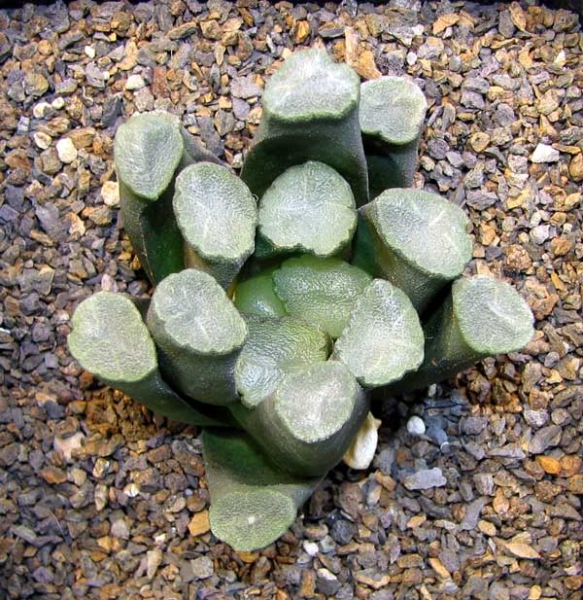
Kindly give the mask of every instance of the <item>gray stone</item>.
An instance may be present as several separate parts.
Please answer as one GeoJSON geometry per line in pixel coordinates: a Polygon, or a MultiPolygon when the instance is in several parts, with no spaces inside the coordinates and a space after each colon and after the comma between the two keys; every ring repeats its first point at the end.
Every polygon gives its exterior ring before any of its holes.
{"type": "Polygon", "coordinates": [[[466,89],[462,91],[461,100],[461,104],[469,108],[482,109],[485,107],[485,102],[483,97],[481,94],[466,89]]]}
{"type": "Polygon", "coordinates": [[[562,429],[559,425],[550,425],[539,430],[531,439],[528,448],[529,452],[533,454],[540,454],[549,448],[557,446],[560,441],[562,429]]]}
{"type": "Polygon", "coordinates": [[[155,100],[150,88],[144,87],[137,91],[134,97],[134,102],[136,107],[138,111],[143,112],[149,111],[153,109],[155,100]]]}
{"type": "Polygon", "coordinates": [[[480,94],[484,94],[488,91],[490,87],[490,83],[486,78],[482,77],[468,77],[463,81],[462,88],[465,90],[476,92],[480,94]]]}
{"type": "Polygon", "coordinates": [[[393,467],[395,463],[395,449],[392,447],[386,447],[388,448],[383,448],[375,458],[374,461],[374,466],[379,469],[385,474],[391,474],[393,467]]]}
{"type": "Polygon", "coordinates": [[[257,97],[262,95],[263,89],[255,83],[254,83],[252,75],[241,77],[234,77],[231,82],[231,93],[236,98],[247,99],[253,97],[257,97]]]}
{"type": "Polygon", "coordinates": [[[338,544],[343,545],[348,544],[356,533],[356,526],[348,520],[340,519],[335,521],[332,527],[330,532],[331,536],[338,544]]]}
{"type": "Polygon", "coordinates": [[[461,429],[463,434],[470,435],[478,435],[484,430],[488,423],[488,417],[482,417],[474,416],[465,418],[461,423],[461,429]]]}
{"type": "Polygon", "coordinates": [[[549,225],[538,225],[530,231],[530,237],[533,242],[538,245],[542,245],[546,241],[547,241],[550,235],[550,229],[549,225]]]}
{"type": "Polygon", "coordinates": [[[85,72],[87,83],[92,87],[99,89],[104,89],[107,75],[97,67],[95,63],[92,62],[87,65],[85,72]]]}
{"type": "Polygon", "coordinates": [[[154,548],[154,549],[147,552],[146,558],[146,562],[147,568],[146,572],[148,579],[152,579],[155,575],[158,568],[162,561],[163,555],[162,551],[158,548],[154,548]]]}
{"type": "Polygon", "coordinates": [[[77,89],[78,85],[75,79],[69,78],[64,79],[64,80],[57,82],[55,86],[55,90],[58,95],[64,96],[73,94],[77,89]]]}
{"type": "Polygon", "coordinates": [[[445,548],[440,552],[438,556],[441,561],[449,572],[454,573],[460,569],[460,558],[458,554],[449,548],[445,548]]]}
{"type": "Polygon", "coordinates": [[[491,192],[480,190],[473,190],[469,191],[467,195],[466,202],[469,206],[477,210],[483,210],[496,204],[498,198],[495,192],[491,192]]]}
{"type": "Polygon", "coordinates": [[[507,588],[500,582],[494,581],[491,585],[489,589],[489,600],[510,600],[510,594],[507,588]]]}
{"type": "Polygon", "coordinates": [[[514,24],[511,17],[510,11],[505,10],[500,13],[499,22],[499,31],[505,38],[509,39],[513,37],[515,30],[514,24]]]}
{"type": "Polygon", "coordinates": [[[27,542],[33,545],[37,538],[37,534],[30,528],[23,525],[13,525],[10,530],[13,534],[27,542]]]}
{"type": "Polygon", "coordinates": [[[250,107],[248,103],[242,99],[234,97],[233,100],[233,112],[236,118],[242,121],[244,121],[250,111],[250,107]]]}
{"type": "Polygon", "coordinates": [[[505,104],[500,104],[494,113],[493,118],[494,123],[500,127],[508,127],[513,124],[516,120],[516,116],[513,110],[509,105],[505,104]]]}
{"type": "Polygon", "coordinates": [[[214,574],[214,566],[212,560],[207,556],[202,556],[190,561],[191,566],[193,574],[195,579],[206,579],[210,577],[214,574]]]}
{"type": "Polygon", "coordinates": [[[130,536],[130,529],[126,519],[122,517],[117,517],[113,522],[110,529],[110,536],[119,538],[127,540],[130,536]]]}
{"type": "Polygon", "coordinates": [[[472,440],[464,441],[463,446],[466,451],[474,458],[477,460],[482,460],[485,456],[485,450],[483,445],[479,444],[472,440]]]}
{"type": "Polygon", "coordinates": [[[125,85],[125,89],[129,91],[136,91],[142,89],[146,84],[142,76],[138,74],[133,74],[128,77],[125,85]]]}
{"type": "Polygon", "coordinates": [[[514,443],[511,443],[497,448],[493,448],[488,451],[488,456],[494,457],[498,457],[516,459],[521,459],[525,458],[526,454],[519,445],[514,443]]]}
{"type": "Polygon", "coordinates": [[[42,206],[38,206],[36,209],[35,214],[43,230],[54,240],[60,240],[63,236],[63,226],[59,214],[58,208],[52,204],[47,204],[42,206]]]}
{"type": "Polygon", "coordinates": [[[477,525],[482,509],[488,504],[488,500],[484,498],[478,498],[472,502],[467,506],[465,515],[460,526],[461,530],[472,531],[477,527],[477,525]]]}
{"type": "Polygon", "coordinates": [[[420,46],[417,53],[420,59],[436,59],[443,53],[444,49],[444,43],[440,38],[432,37],[425,43],[420,46]]]}
{"type": "Polygon", "coordinates": [[[494,482],[493,475],[489,473],[476,473],[473,477],[474,483],[479,494],[489,496],[493,494],[494,486],[494,482]]]}
{"type": "Polygon", "coordinates": [[[548,412],[543,409],[532,410],[534,409],[526,409],[523,414],[525,419],[526,423],[530,426],[537,429],[544,426],[548,422],[549,418],[548,412]]]}
{"type": "Polygon", "coordinates": [[[334,596],[341,586],[340,581],[332,572],[325,568],[321,568],[317,570],[316,584],[318,591],[326,596],[334,596]]]}
{"type": "Polygon", "coordinates": [[[431,157],[437,160],[445,159],[449,150],[449,145],[444,139],[440,138],[434,138],[428,141],[427,148],[428,152],[431,157]]]}
{"type": "Polygon", "coordinates": [[[435,467],[431,469],[423,469],[404,477],[403,484],[408,490],[421,490],[445,486],[447,482],[440,468],[435,467]]]}
{"type": "Polygon", "coordinates": [[[122,112],[123,102],[123,98],[121,94],[116,94],[105,99],[103,107],[102,122],[105,127],[112,127],[122,112]]]}
{"type": "Polygon", "coordinates": [[[19,216],[19,213],[11,207],[7,205],[3,205],[0,209],[0,222],[6,223],[17,220],[19,216]]]}

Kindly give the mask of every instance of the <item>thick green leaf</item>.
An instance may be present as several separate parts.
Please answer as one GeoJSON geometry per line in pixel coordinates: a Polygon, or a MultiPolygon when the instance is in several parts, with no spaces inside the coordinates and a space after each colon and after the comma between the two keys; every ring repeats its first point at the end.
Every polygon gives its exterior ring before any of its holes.
{"type": "Polygon", "coordinates": [[[534,332],[532,314],[529,307],[516,290],[506,283],[486,276],[477,276],[470,278],[460,278],[454,283],[450,294],[440,309],[429,320],[425,326],[425,358],[418,371],[410,374],[395,385],[396,392],[421,388],[448,378],[469,367],[481,358],[521,350],[530,340],[534,332]]]}
{"type": "Polygon", "coordinates": [[[388,282],[378,279],[370,283],[357,300],[347,326],[335,344],[334,355],[345,364],[363,386],[374,387],[385,385],[402,378],[404,374],[417,368],[423,360],[424,337],[419,318],[410,301],[402,291],[388,282]]]}
{"type": "Polygon", "coordinates": [[[237,363],[235,374],[238,389],[244,405],[252,407],[258,404],[275,391],[285,372],[314,363],[327,360],[330,350],[329,338],[323,330],[304,321],[290,317],[273,318],[248,315],[245,319],[249,329],[249,335],[237,363]]]}
{"type": "Polygon", "coordinates": [[[373,199],[386,189],[394,187],[408,187],[412,185],[417,163],[417,156],[421,132],[427,108],[426,100],[420,88],[409,79],[401,77],[388,76],[365,82],[361,85],[360,120],[368,166],[370,194],[373,199]]]}
{"type": "Polygon", "coordinates": [[[400,146],[416,142],[423,125],[427,108],[427,103],[421,89],[411,80],[403,77],[387,76],[365,82],[361,86],[361,99],[359,115],[361,128],[363,135],[381,139],[388,144],[400,146]]]}
{"type": "Polygon", "coordinates": [[[269,317],[276,317],[288,315],[281,301],[276,295],[274,289],[274,284],[272,276],[274,269],[269,269],[238,284],[235,289],[234,298],[234,303],[238,310],[245,314],[269,317]]]}
{"type": "Polygon", "coordinates": [[[372,202],[361,209],[361,220],[355,246],[354,263],[377,276],[384,278],[401,288],[409,297],[418,311],[423,311],[430,301],[447,283],[460,275],[472,256],[472,240],[466,229],[470,221],[461,209],[447,200],[435,194],[415,189],[391,189],[384,192],[372,202]]]}
{"type": "Polygon", "coordinates": [[[155,112],[135,116],[119,128],[115,139],[114,156],[120,182],[120,206],[124,225],[142,266],[151,282],[155,284],[170,274],[180,271],[185,267],[183,239],[173,214],[172,200],[174,192],[173,178],[180,169],[195,162],[204,161],[221,163],[216,157],[202,147],[181,124],[177,117],[167,113],[155,112]]]}
{"type": "Polygon", "coordinates": [[[255,408],[249,409],[240,404],[232,404],[229,408],[239,423],[280,467],[302,476],[314,476],[323,474],[339,462],[366,417],[369,406],[368,400],[354,377],[342,363],[334,361],[316,363],[287,371],[273,394],[263,401],[255,408]]]}
{"type": "Polygon", "coordinates": [[[477,276],[472,278],[461,278],[454,283],[452,290],[453,309],[460,331],[467,346],[477,353],[490,355],[513,352],[521,349],[529,342],[533,334],[533,315],[526,302],[511,285],[488,276],[477,276]]]}
{"type": "Polygon", "coordinates": [[[120,205],[124,227],[139,258],[142,267],[153,284],[157,283],[170,274],[178,272],[183,269],[185,265],[183,249],[183,239],[175,221],[172,208],[173,184],[154,202],[145,201],[134,193],[120,180],[120,205]]]}
{"type": "Polygon", "coordinates": [[[275,121],[293,124],[304,122],[312,123],[321,120],[340,120],[352,112],[359,99],[359,77],[348,65],[333,62],[326,51],[321,49],[311,49],[294,53],[284,62],[276,73],[268,80],[263,97],[264,110],[268,111],[269,117],[275,121]]]}
{"type": "Polygon", "coordinates": [[[355,72],[346,65],[334,63],[324,50],[313,49],[295,53],[286,60],[275,75],[267,82],[263,98],[263,116],[254,144],[247,157],[242,172],[242,178],[260,199],[275,179],[290,167],[313,160],[325,163],[337,171],[350,184],[358,206],[368,201],[368,186],[366,162],[358,118],[358,105],[360,90],[359,79],[355,72]]]}
{"type": "Polygon", "coordinates": [[[184,146],[179,119],[170,113],[157,112],[136,115],[120,126],[115,136],[114,149],[114,160],[120,178],[132,193],[147,201],[156,201],[169,186],[183,155],[184,146]]]}
{"type": "Polygon", "coordinates": [[[147,322],[153,337],[159,348],[162,372],[185,394],[202,402],[221,405],[238,400],[234,377],[234,367],[241,348],[247,336],[247,326],[223,289],[209,274],[193,269],[186,269],[180,273],[169,276],[159,284],[155,291],[148,311],[147,322]]]}
{"type": "Polygon", "coordinates": [[[323,163],[310,161],[300,165],[291,167],[276,179],[261,200],[259,210],[259,232],[276,251],[289,251],[296,250],[313,254],[322,257],[330,256],[338,252],[349,243],[356,227],[356,214],[354,198],[350,187],[336,171],[323,163]]]}
{"type": "Polygon", "coordinates": [[[155,412],[173,419],[197,425],[220,426],[231,421],[230,415],[212,411],[191,401],[186,401],[168,387],[159,373],[155,347],[138,309],[127,296],[106,292],[100,292],[81,302],[71,320],[73,328],[68,338],[69,348],[82,367],[94,374],[105,383],[120,390],[155,412]]]}
{"type": "Polygon", "coordinates": [[[273,276],[276,294],[282,301],[288,313],[293,316],[304,319],[321,327],[333,338],[337,338],[345,327],[356,300],[371,280],[370,276],[360,269],[338,259],[333,258],[323,259],[305,255],[298,258],[292,258],[283,262],[279,270],[275,271],[273,276]]]}
{"type": "Polygon", "coordinates": [[[298,510],[318,485],[322,478],[298,478],[272,464],[249,437],[238,432],[210,430],[204,430],[202,437],[207,476],[211,496],[210,521],[213,534],[239,551],[259,550],[272,543],[285,533],[295,520],[298,510]]]}
{"type": "Polygon", "coordinates": [[[196,254],[198,258],[196,264],[191,262],[190,266],[199,267],[215,276],[223,286],[228,285],[254,249],[254,241],[257,222],[257,207],[256,202],[246,185],[227,168],[208,162],[201,162],[185,168],[177,178],[173,204],[177,222],[186,243],[196,254]]]}

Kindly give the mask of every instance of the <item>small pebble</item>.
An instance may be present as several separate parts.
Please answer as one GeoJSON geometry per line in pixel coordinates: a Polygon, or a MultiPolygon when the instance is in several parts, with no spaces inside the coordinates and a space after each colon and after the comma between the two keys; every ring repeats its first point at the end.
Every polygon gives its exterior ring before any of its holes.
{"type": "Polygon", "coordinates": [[[558,162],[560,158],[560,152],[551,146],[545,144],[539,143],[530,158],[533,163],[551,163],[558,162]]]}
{"type": "Polygon", "coordinates": [[[193,574],[195,579],[207,579],[214,574],[214,567],[213,562],[210,557],[206,556],[202,556],[190,561],[191,565],[193,574]]]}
{"type": "Polygon", "coordinates": [[[43,119],[48,108],[50,110],[51,106],[52,105],[47,102],[43,101],[34,105],[33,110],[33,116],[37,119],[43,119]]]}
{"type": "Polygon", "coordinates": [[[35,132],[33,137],[35,143],[40,149],[45,150],[51,146],[52,142],[52,138],[47,134],[41,131],[35,132]]]}
{"type": "Polygon", "coordinates": [[[111,207],[119,205],[120,199],[119,190],[119,186],[118,182],[114,181],[109,181],[104,183],[101,189],[101,194],[104,204],[111,207]]]}
{"type": "Polygon", "coordinates": [[[129,76],[127,80],[125,85],[125,89],[129,91],[136,91],[142,89],[146,85],[144,80],[140,74],[134,74],[129,76]]]}
{"type": "Polygon", "coordinates": [[[406,476],[403,481],[403,485],[409,490],[424,490],[437,487],[443,487],[447,482],[440,468],[436,467],[431,469],[423,469],[406,476]]]}
{"type": "Polygon", "coordinates": [[[418,416],[413,416],[408,419],[407,425],[407,430],[411,435],[416,436],[420,436],[424,434],[426,430],[425,422],[418,416]]]}
{"type": "Polygon", "coordinates": [[[549,225],[538,225],[530,231],[530,237],[533,242],[538,245],[544,244],[548,239],[550,235],[550,229],[549,225]]]}
{"type": "Polygon", "coordinates": [[[70,138],[63,138],[58,141],[56,145],[57,154],[60,161],[65,164],[69,164],[73,162],[78,156],[78,152],[70,138]]]}
{"type": "Polygon", "coordinates": [[[310,541],[306,541],[303,543],[303,547],[307,554],[313,557],[314,557],[318,554],[319,550],[318,544],[314,542],[310,541]]]}

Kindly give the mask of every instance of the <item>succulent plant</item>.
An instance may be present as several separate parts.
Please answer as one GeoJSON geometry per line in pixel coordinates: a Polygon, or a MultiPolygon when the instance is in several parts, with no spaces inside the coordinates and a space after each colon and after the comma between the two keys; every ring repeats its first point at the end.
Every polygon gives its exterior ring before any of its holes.
{"type": "Polygon", "coordinates": [[[214,534],[241,551],[267,546],[285,532],[320,480],[342,459],[355,468],[366,468],[374,456],[379,422],[373,417],[375,389],[397,394],[444,380],[483,357],[521,349],[533,335],[532,314],[512,286],[488,277],[463,275],[473,253],[467,218],[461,208],[430,192],[406,188],[412,184],[426,103],[421,90],[410,80],[391,76],[362,84],[350,67],[333,62],[323,49],[294,53],[265,86],[262,121],[240,177],[200,145],[173,115],[157,112],[132,116],[117,132],[114,149],[124,225],[145,272],[155,289],[147,302],[103,291],[81,302],[73,316],[69,347],[81,366],[159,414],[205,428],[202,438],[211,498],[210,521],[214,534]]]}

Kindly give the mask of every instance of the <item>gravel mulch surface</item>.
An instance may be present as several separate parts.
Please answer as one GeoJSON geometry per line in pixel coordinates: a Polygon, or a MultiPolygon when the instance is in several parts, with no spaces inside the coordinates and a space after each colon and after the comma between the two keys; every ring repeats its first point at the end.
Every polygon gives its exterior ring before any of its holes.
{"type": "Polygon", "coordinates": [[[460,1],[315,4],[173,0],[129,3],[78,1],[0,11],[0,598],[188,599],[255,598],[469,599],[494,600],[580,599],[583,595],[582,510],[583,364],[581,198],[583,175],[583,36],[576,14],[524,2],[483,5],[460,1]],[[65,347],[71,315],[78,302],[100,288],[142,296],[148,289],[119,221],[111,142],[117,126],[135,110],[170,109],[213,150],[237,168],[260,119],[263,81],[293,48],[324,43],[338,60],[346,60],[366,79],[383,74],[411,74],[422,86],[430,104],[416,184],[440,192],[468,210],[476,243],[470,273],[492,272],[514,283],[537,315],[537,336],[524,352],[484,361],[449,385],[435,387],[416,404],[386,403],[376,408],[386,418],[375,463],[367,473],[335,468],[284,538],[261,553],[236,553],[210,535],[208,524],[208,495],[197,430],[159,418],[82,372],[65,347]]]}

